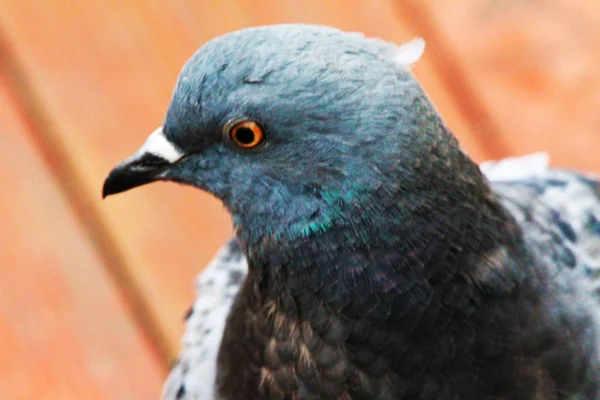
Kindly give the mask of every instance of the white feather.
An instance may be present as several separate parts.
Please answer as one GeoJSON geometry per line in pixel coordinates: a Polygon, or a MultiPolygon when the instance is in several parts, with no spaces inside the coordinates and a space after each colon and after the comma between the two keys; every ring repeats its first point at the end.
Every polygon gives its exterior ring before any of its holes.
{"type": "Polygon", "coordinates": [[[490,181],[508,181],[540,176],[547,172],[549,168],[549,154],[542,152],[539,152],[519,157],[514,157],[503,159],[499,161],[488,161],[480,164],[480,168],[490,181]]]}
{"type": "Polygon", "coordinates": [[[421,57],[424,52],[425,46],[425,42],[422,38],[418,37],[411,41],[399,46],[395,54],[394,55],[394,59],[400,64],[408,66],[413,64],[417,62],[421,57]]]}

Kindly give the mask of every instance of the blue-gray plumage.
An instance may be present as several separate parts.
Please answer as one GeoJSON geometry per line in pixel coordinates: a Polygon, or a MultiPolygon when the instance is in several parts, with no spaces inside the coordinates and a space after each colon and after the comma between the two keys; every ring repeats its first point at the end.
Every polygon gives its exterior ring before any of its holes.
{"type": "MultiPolygon", "coordinates": [[[[460,148],[406,66],[416,58],[420,42],[401,47],[328,28],[302,25],[283,25],[237,31],[209,42],[188,61],[180,76],[164,124],[135,155],[115,168],[105,182],[104,196],[156,180],[170,180],[196,186],[219,197],[233,216],[237,237],[228,254],[238,260],[233,271],[216,286],[237,297],[214,305],[231,311],[226,321],[220,320],[213,327],[202,326],[200,337],[221,340],[214,372],[190,378],[192,360],[184,358],[169,382],[165,393],[172,398],[279,399],[600,399],[599,317],[596,279],[600,248],[598,183],[590,178],[544,168],[531,176],[504,180],[494,176],[502,166],[489,166],[488,179],[460,148]],[[238,250],[248,261],[247,276],[238,250]]],[[[193,308],[192,319],[210,315],[210,301],[193,308]]],[[[196,358],[215,360],[209,350],[196,358]]],[[[206,273],[215,274],[217,263],[206,273]]]]}

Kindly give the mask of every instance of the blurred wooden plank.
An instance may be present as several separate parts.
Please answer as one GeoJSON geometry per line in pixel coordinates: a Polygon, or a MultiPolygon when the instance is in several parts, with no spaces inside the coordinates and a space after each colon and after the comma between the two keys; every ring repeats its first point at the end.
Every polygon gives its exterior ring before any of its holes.
{"type": "Polygon", "coordinates": [[[78,178],[78,184],[92,199],[92,206],[105,217],[113,236],[107,240],[118,245],[123,259],[127,260],[154,317],[163,322],[161,329],[168,333],[171,357],[175,352],[183,326],[183,316],[193,299],[193,278],[231,231],[229,219],[218,202],[196,190],[159,184],[123,195],[102,203],[100,196],[102,181],[111,167],[138,147],[150,131],[161,123],[179,69],[194,47],[186,37],[178,34],[177,24],[158,2],[25,2],[0,2],[0,22],[39,96],[46,106],[56,134],[54,140],[64,148],[70,161],[68,166],[78,178]]]}
{"type": "Polygon", "coordinates": [[[0,399],[74,400],[85,399],[142,399],[157,398],[164,375],[164,369],[144,336],[135,326],[90,242],[71,214],[61,192],[36,152],[30,135],[7,88],[5,79],[0,75],[0,160],[0,180],[3,184],[0,208],[3,212],[0,227],[0,363],[0,399]]]}
{"type": "Polygon", "coordinates": [[[405,9],[405,14],[420,15],[422,20],[430,22],[440,38],[458,62],[479,100],[502,132],[502,141],[510,154],[520,154],[542,150],[550,151],[553,164],[600,172],[600,159],[595,154],[600,145],[600,77],[598,70],[600,62],[600,8],[595,0],[557,1],[532,0],[528,1],[460,0],[451,2],[439,0],[396,0],[397,6],[405,9]]]}
{"type": "MultiPolygon", "coordinates": [[[[106,240],[120,245],[119,251],[143,292],[148,306],[166,334],[172,355],[184,327],[180,317],[193,299],[192,280],[230,233],[229,218],[216,200],[192,188],[176,188],[171,184],[154,184],[101,203],[99,193],[103,178],[116,162],[133,152],[162,120],[179,69],[198,46],[216,35],[251,25],[287,22],[323,23],[382,37],[399,43],[414,37],[403,21],[398,21],[390,5],[373,0],[353,3],[338,1],[325,2],[235,1],[211,2],[157,0],[118,2],[63,2],[26,0],[21,2],[0,2],[0,23],[25,71],[46,107],[57,134],[54,139],[66,152],[71,170],[79,185],[94,199],[90,206],[106,218],[111,235],[106,240]]],[[[470,129],[456,110],[444,84],[436,78],[431,67],[431,59],[435,54],[428,53],[415,70],[451,127],[460,134],[465,146],[480,158],[486,156],[470,134],[470,129]]]]}

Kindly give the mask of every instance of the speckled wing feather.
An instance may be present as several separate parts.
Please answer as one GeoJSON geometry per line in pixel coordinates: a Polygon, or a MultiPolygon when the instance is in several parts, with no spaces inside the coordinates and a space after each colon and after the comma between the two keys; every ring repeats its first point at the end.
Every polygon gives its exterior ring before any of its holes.
{"type": "Polygon", "coordinates": [[[163,398],[167,400],[182,399],[189,400],[214,399],[213,384],[216,371],[216,359],[226,320],[234,297],[238,291],[247,273],[247,262],[235,240],[231,240],[228,244],[223,247],[198,277],[196,283],[197,299],[188,314],[186,331],[182,340],[183,349],[179,359],[173,367],[163,389],[163,398]]]}
{"type": "MultiPolygon", "coordinates": [[[[600,283],[600,182],[592,177],[569,171],[549,169],[548,156],[542,152],[526,156],[484,163],[480,166],[504,204],[523,226],[525,231],[530,230],[534,238],[533,243],[538,243],[542,251],[547,251],[546,256],[560,264],[588,275],[590,284],[597,287],[600,283]]],[[[183,350],[164,387],[163,396],[164,400],[196,400],[215,399],[213,384],[215,376],[217,354],[225,323],[233,298],[237,292],[247,272],[247,263],[238,245],[232,240],[216,256],[197,279],[198,297],[187,319],[187,329],[183,339],[183,350]]]]}
{"type": "MultiPolygon", "coordinates": [[[[483,163],[481,167],[491,183],[493,189],[499,196],[508,210],[512,213],[523,228],[525,235],[531,238],[542,258],[550,258],[558,268],[562,267],[586,274],[590,278],[588,283],[598,288],[600,284],[600,180],[597,176],[566,170],[548,168],[548,158],[546,154],[538,153],[520,158],[508,159],[495,163],[491,162],[483,163]]],[[[600,297],[593,300],[599,304],[594,307],[600,312],[600,297]]],[[[600,295],[597,288],[596,294],[600,295]]]]}

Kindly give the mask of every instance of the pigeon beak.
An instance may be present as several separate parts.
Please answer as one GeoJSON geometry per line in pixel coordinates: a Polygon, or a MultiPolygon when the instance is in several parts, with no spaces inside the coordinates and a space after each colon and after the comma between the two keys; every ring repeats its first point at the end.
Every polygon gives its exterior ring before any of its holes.
{"type": "Polygon", "coordinates": [[[167,140],[161,127],[154,131],[137,153],[122,162],[113,169],[109,174],[104,183],[102,194],[103,198],[115,194],[161,179],[165,171],[182,157],[183,153],[167,140]]]}

